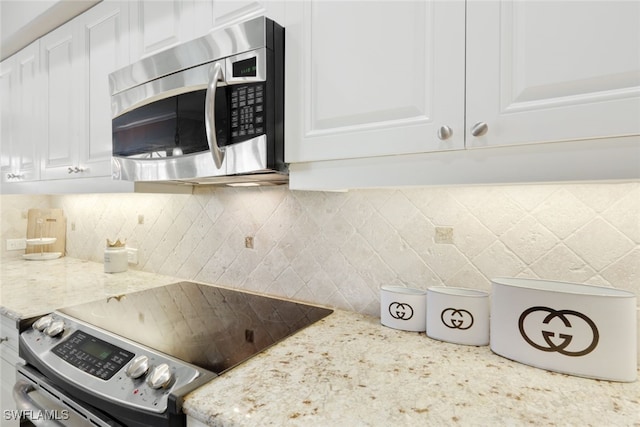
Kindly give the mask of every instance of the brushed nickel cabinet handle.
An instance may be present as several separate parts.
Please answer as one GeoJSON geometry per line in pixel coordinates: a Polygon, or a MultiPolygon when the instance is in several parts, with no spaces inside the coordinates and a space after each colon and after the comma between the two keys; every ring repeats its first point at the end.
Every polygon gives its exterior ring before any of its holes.
{"type": "Polygon", "coordinates": [[[453,133],[453,131],[450,127],[445,125],[440,127],[437,134],[439,139],[444,141],[451,137],[453,133]]]}
{"type": "Polygon", "coordinates": [[[478,122],[472,126],[471,130],[471,134],[475,137],[477,137],[482,136],[486,134],[488,130],[488,125],[484,122],[478,122]]]}

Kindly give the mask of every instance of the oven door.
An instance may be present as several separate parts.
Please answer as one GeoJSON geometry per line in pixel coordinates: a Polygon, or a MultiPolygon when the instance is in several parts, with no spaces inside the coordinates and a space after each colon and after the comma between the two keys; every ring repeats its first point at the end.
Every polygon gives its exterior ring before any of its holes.
{"type": "Polygon", "coordinates": [[[20,420],[20,426],[39,426],[52,427],[56,426],[75,427],[116,427],[122,425],[97,409],[71,398],[34,369],[23,365],[18,365],[15,385],[13,391],[13,396],[17,410],[13,415],[20,420]]]}

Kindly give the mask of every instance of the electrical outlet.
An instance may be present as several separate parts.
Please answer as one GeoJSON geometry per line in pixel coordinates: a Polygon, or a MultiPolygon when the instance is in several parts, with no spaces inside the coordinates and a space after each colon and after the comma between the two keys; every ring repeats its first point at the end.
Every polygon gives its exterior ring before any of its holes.
{"type": "Polygon", "coordinates": [[[453,244],[453,227],[435,227],[435,231],[434,242],[438,244],[453,244]]]}
{"type": "Polygon", "coordinates": [[[11,251],[24,250],[26,247],[26,240],[24,239],[7,239],[6,242],[6,249],[7,251],[11,251]]]}
{"type": "Polygon", "coordinates": [[[138,249],[136,248],[131,248],[127,247],[128,264],[132,264],[137,265],[138,263],[138,249]]]}

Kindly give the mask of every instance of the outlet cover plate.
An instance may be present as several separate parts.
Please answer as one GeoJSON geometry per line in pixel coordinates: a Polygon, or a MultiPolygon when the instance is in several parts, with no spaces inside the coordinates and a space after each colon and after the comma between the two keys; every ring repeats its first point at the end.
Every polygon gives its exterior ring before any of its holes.
{"type": "Polygon", "coordinates": [[[7,239],[6,242],[6,250],[9,251],[15,251],[22,250],[26,249],[26,240],[24,239],[7,239]]]}
{"type": "Polygon", "coordinates": [[[131,248],[127,247],[128,263],[131,264],[137,265],[138,263],[138,249],[136,248],[131,248]]]}

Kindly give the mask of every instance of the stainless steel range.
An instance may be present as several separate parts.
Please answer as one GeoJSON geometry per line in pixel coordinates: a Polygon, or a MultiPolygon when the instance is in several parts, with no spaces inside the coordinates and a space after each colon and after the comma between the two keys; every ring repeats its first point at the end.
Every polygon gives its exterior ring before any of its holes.
{"type": "Polygon", "coordinates": [[[330,314],[332,310],[268,297],[188,282],[175,284],[114,297],[59,310],[23,325],[19,345],[19,354],[27,363],[18,367],[18,381],[14,390],[14,398],[24,416],[33,415],[31,422],[37,425],[42,421],[53,423],[46,425],[153,426],[184,426],[186,417],[181,410],[182,399],[189,392],[275,343],[330,314]]]}

